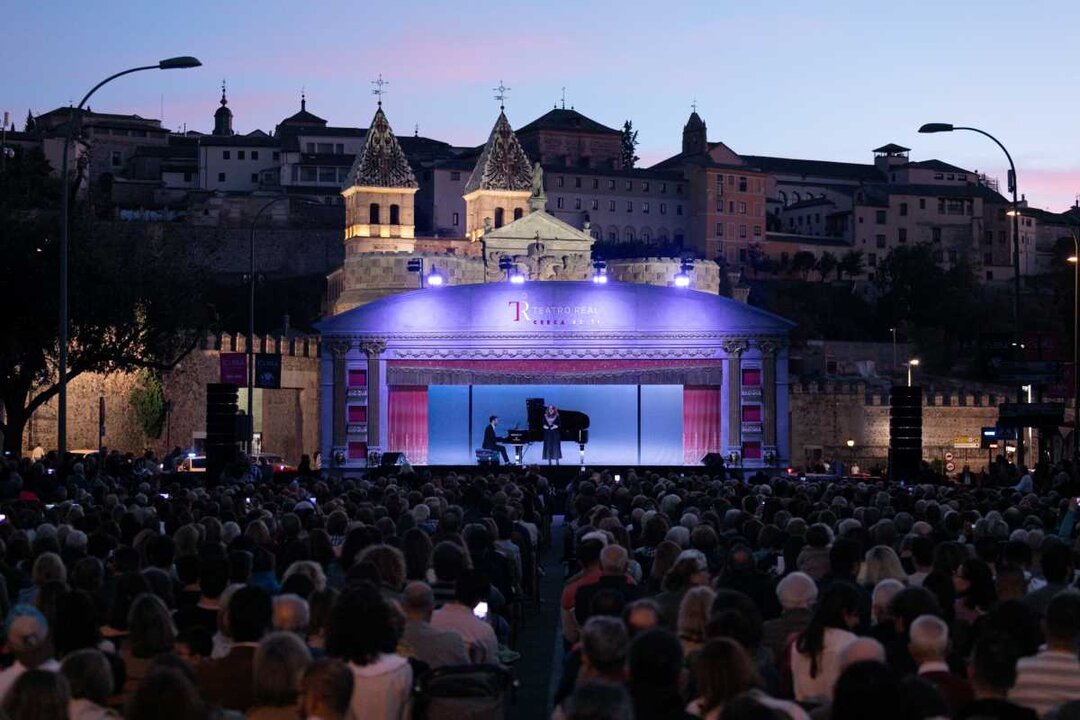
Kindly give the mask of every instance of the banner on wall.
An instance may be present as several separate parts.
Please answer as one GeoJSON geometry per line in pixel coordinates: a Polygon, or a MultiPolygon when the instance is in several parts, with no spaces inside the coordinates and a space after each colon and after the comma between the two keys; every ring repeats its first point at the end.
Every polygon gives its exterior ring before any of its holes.
{"type": "Polygon", "coordinates": [[[279,389],[281,386],[281,356],[277,354],[257,354],[255,358],[255,387],[267,389],[279,389]]]}
{"type": "Polygon", "coordinates": [[[246,354],[242,353],[220,353],[219,357],[220,373],[220,382],[224,384],[229,384],[243,386],[247,384],[247,369],[246,354]]]}

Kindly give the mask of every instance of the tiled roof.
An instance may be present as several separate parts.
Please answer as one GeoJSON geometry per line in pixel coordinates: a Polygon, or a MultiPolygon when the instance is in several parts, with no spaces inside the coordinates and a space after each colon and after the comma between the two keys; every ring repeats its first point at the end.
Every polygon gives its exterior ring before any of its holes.
{"type": "Polygon", "coordinates": [[[912,162],[897,167],[896,169],[905,169],[910,168],[932,170],[942,172],[969,174],[975,174],[970,171],[964,169],[936,159],[912,162]]]}
{"type": "Polygon", "coordinates": [[[465,194],[478,190],[499,190],[526,191],[532,188],[531,163],[511,127],[504,113],[501,111],[475,167],[464,189],[465,194]]]}
{"type": "Polygon", "coordinates": [[[801,209],[818,206],[833,205],[835,206],[835,202],[827,198],[817,197],[819,198],[812,198],[787,205],[783,210],[790,210],[801,209]]]}
{"type": "Polygon", "coordinates": [[[393,188],[417,188],[418,184],[411,167],[389,124],[380,104],[375,114],[362,146],[349,172],[345,187],[358,186],[393,188]]]}
{"type": "Polygon", "coordinates": [[[555,108],[516,131],[520,134],[524,134],[543,130],[614,135],[620,135],[621,131],[605,126],[572,109],[568,110],[555,108]]]}
{"type": "Polygon", "coordinates": [[[887,197],[895,195],[927,197],[960,198],[981,198],[987,201],[997,203],[1007,203],[1006,199],[998,193],[981,184],[952,185],[930,184],[895,184],[879,183],[864,186],[861,190],[864,200],[858,204],[869,205],[878,205],[887,204],[887,197]]]}
{"type": "Polygon", "coordinates": [[[750,165],[772,174],[810,176],[849,180],[857,182],[879,182],[884,179],[883,174],[873,165],[865,164],[762,156],[745,155],[741,157],[750,165]]]}

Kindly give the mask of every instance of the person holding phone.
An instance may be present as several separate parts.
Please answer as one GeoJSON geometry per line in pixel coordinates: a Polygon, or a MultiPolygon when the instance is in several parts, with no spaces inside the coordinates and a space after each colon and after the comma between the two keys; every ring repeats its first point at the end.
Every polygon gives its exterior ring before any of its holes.
{"type": "Polygon", "coordinates": [[[498,644],[495,632],[486,615],[486,600],[490,591],[490,584],[481,573],[475,570],[465,570],[458,578],[455,585],[454,599],[433,613],[430,623],[432,628],[443,631],[449,630],[458,633],[464,641],[470,657],[473,663],[499,663],[498,644]],[[478,617],[478,610],[484,610],[485,619],[478,617]]]}

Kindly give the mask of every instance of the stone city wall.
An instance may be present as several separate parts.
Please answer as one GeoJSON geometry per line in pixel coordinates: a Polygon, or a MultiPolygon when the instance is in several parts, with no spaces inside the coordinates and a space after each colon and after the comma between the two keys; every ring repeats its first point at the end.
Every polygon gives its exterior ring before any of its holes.
{"type": "MultiPolygon", "coordinates": [[[[644,258],[611,259],[607,261],[608,274],[612,281],[645,284],[660,286],[674,286],[674,276],[680,272],[682,261],[677,258],[648,257],[644,258]]],[[[715,294],[719,292],[720,279],[718,265],[712,260],[694,260],[691,274],[691,289],[715,294]]]]}

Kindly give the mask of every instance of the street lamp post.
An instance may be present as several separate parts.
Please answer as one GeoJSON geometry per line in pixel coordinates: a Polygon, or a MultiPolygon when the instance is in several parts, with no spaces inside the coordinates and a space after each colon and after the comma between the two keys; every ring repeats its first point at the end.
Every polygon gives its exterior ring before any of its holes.
{"type": "Polygon", "coordinates": [[[1074,461],[1080,460],[1080,369],[1077,364],[1080,359],[1080,319],[1080,239],[1074,231],[1069,232],[1074,245],[1074,255],[1067,260],[1074,264],[1074,280],[1073,375],[1074,413],[1073,426],[1073,457],[1074,461]]]}
{"type": "Polygon", "coordinates": [[[159,69],[185,69],[201,66],[201,62],[192,56],[180,56],[162,60],[156,64],[131,68],[109,76],[90,89],[71,113],[62,150],[61,185],[62,192],[61,199],[60,270],[58,346],[59,344],[58,378],[57,450],[62,460],[67,448],[67,372],[69,329],[69,290],[68,286],[69,264],[68,250],[69,244],[69,148],[73,141],[81,111],[92,95],[100,88],[111,81],[122,76],[146,70],[159,69]]]}
{"type": "MultiPolygon", "coordinates": [[[[957,126],[947,123],[926,123],[919,128],[920,133],[929,134],[962,130],[978,133],[990,139],[1003,151],[1009,163],[1008,186],[1012,199],[1013,259],[1014,281],[1013,315],[1014,333],[1014,346],[1018,355],[1021,351],[1020,304],[1021,285],[1020,274],[1019,206],[1015,164],[1009,152],[999,140],[986,131],[973,127],[957,126]]],[[[1024,462],[1024,450],[1022,433],[1018,433],[1017,448],[1017,466],[1024,462]]],[[[1017,393],[1017,402],[1022,403],[1024,398],[1024,392],[1018,388],[1017,393]]]]}
{"type": "Polygon", "coordinates": [[[912,368],[919,366],[920,362],[919,358],[910,358],[907,363],[907,386],[910,387],[912,386],[912,368]]]}

